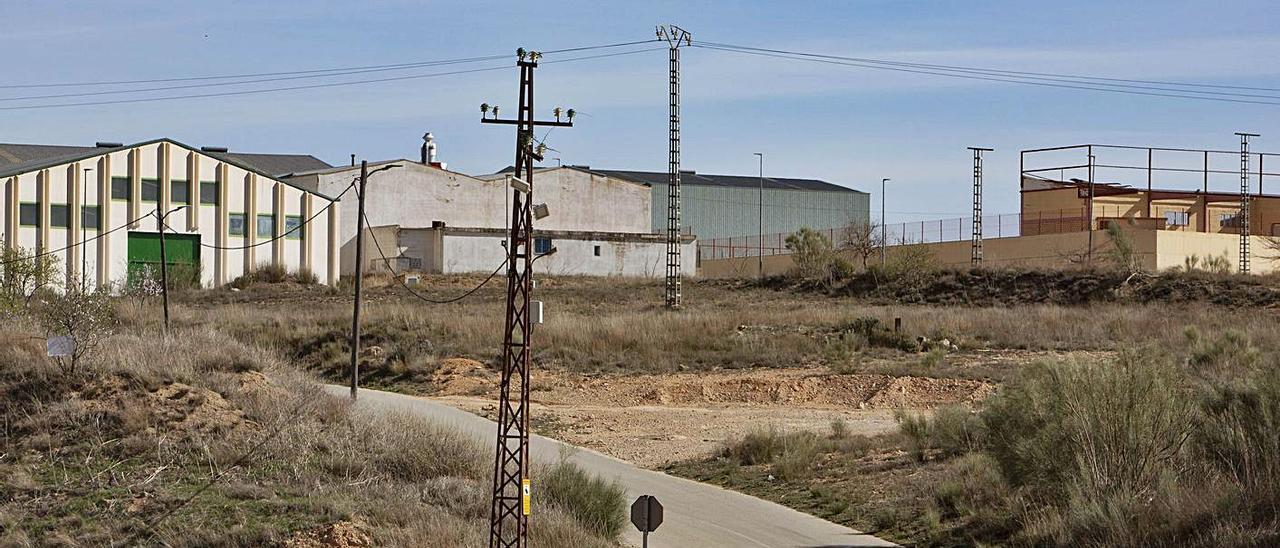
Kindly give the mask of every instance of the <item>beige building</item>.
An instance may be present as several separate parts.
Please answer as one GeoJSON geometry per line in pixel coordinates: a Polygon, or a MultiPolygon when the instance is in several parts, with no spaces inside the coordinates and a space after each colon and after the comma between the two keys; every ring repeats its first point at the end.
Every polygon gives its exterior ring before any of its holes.
{"type": "MultiPolygon", "coordinates": [[[[998,238],[986,237],[983,242],[983,265],[1056,268],[1104,263],[1113,248],[1106,229],[1117,224],[1131,242],[1140,265],[1149,270],[1171,269],[1207,259],[1224,259],[1235,271],[1241,270],[1243,217],[1242,205],[1248,203],[1247,251],[1249,273],[1269,273],[1280,267],[1280,195],[1264,193],[1269,184],[1280,184],[1280,172],[1266,170],[1266,166],[1280,166],[1280,154],[1249,153],[1248,194],[1242,199],[1239,151],[1180,149],[1099,145],[1081,145],[1024,151],[1020,179],[1021,205],[1017,224],[1018,234],[998,238]],[[1047,161],[1039,161],[1042,154],[1052,157],[1047,161]]],[[[709,277],[756,276],[760,270],[755,257],[702,260],[700,274],[709,277]]],[[[963,240],[922,244],[945,266],[959,267],[971,265],[972,248],[966,234],[963,240]]],[[[764,259],[764,274],[780,274],[792,268],[791,256],[782,253],[764,259]]],[[[901,249],[887,248],[890,257],[901,249]]]]}
{"type": "Polygon", "coordinates": [[[161,224],[155,212],[170,212],[165,220],[165,253],[170,266],[183,264],[198,273],[202,285],[216,288],[262,265],[280,265],[291,271],[305,270],[314,273],[321,282],[336,284],[338,271],[338,210],[332,197],[300,188],[275,176],[274,170],[326,164],[309,156],[233,154],[223,149],[198,149],[164,138],[133,144],[101,143],[93,147],[0,144],[0,209],[4,225],[0,226],[4,245],[56,258],[71,278],[83,278],[87,286],[122,287],[160,265],[159,240],[161,224]]]}

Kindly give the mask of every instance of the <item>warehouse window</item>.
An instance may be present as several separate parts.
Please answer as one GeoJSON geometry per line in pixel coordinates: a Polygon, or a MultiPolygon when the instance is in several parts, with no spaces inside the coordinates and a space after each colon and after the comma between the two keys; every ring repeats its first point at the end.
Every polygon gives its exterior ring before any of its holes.
{"type": "Polygon", "coordinates": [[[1165,211],[1164,216],[1166,221],[1166,225],[1171,226],[1187,226],[1189,223],[1189,213],[1185,211],[1165,211]]]}
{"type": "Polygon", "coordinates": [[[286,238],[297,240],[302,239],[303,235],[302,224],[302,216],[286,216],[285,218],[284,227],[286,238]]]}
{"type": "Polygon", "coordinates": [[[19,212],[19,220],[21,226],[38,226],[40,223],[40,211],[39,204],[35,203],[20,203],[19,212]]]}
{"type": "Polygon", "coordinates": [[[246,215],[242,213],[232,213],[228,215],[228,231],[229,235],[242,237],[246,235],[246,215]]]}
{"type": "Polygon", "coordinates": [[[158,202],[160,195],[160,187],[158,179],[141,179],[141,200],[147,202],[158,202]]]}
{"type": "Polygon", "coordinates": [[[50,204],[50,226],[57,228],[68,228],[70,217],[68,204],[50,204]]]}
{"type": "Polygon", "coordinates": [[[594,256],[598,257],[601,256],[601,247],[600,245],[597,245],[593,246],[593,252],[594,256]]]}
{"type": "Polygon", "coordinates": [[[534,238],[534,252],[537,254],[549,253],[552,248],[552,240],[549,238],[534,238]]]}
{"type": "Polygon", "coordinates": [[[1219,226],[1225,228],[1229,227],[1232,228],[1239,228],[1241,224],[1239,213],[1230,213],[1228,214],[1219,214],[1219,226]]]}
{"type": "Polygon", "coordinates": [[[132,193],[131,180],[127,177],[113,177],[111,180],[111,200],[130,201],[132,197],[132,193]]]}
{"type": "Polygon", "coordinates": [[[216,206],[219,202],[219,184],[216,182],[201,182],[200,187],[200,199],[201,205],[211,205],[216,206]]]}
{"type": "Polygon", "coordinates": [[[85,230],[101,230],[99,211],[99,206],[85,206],[81,208],[82,216],[82,225],[85,230]]]}
{"type": "Polygon", "coordinates": [[[183,204],[190,204],[190,187],[187,181],[183,180],[170,180],[170,201],[174,203],[183,204]]]}
{"type": "Polygon", "coordinates": [[[256,235],[260,238],[275,238],[275,226],[274,215],[270,214],[258,214],[256,220],[256,235]]]}

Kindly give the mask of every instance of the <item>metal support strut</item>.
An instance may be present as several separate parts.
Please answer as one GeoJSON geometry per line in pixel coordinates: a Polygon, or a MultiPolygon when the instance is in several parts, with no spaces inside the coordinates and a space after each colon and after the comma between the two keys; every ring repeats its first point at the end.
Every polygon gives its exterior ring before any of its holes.
{"type": "Polygon", "coordinates": [[[977,266],[981,265],[983,258],[982,194],[983,170],[983,153],[994,150],[989,148],[968,147],[973,153],[973,198],[971,260],[972,265],[977,266]]]}
{"type": "Polygon", "coordinates": [[[1240,176],[1241,180],[1240,193],[1240,209],[1238,217],[1240,234],[1239,247],[1239,272],[1246,274],[1250,272],[1251,253],[1250,246],[1251,222],[1250,215],[1249,150],[1249,137],[1259,137],[1259,134],[1241,133],[1236,133],[1240,138],[1240,176]]]}
{"type": "Polygon", "coordinates": [[[528,518],[530,513],[529,452],[529,394],[532,318],[530,312],[534,260],[533,215],[534,162],[543,160],[541,152],[535,149],[534,126],[572,127],[572,122],[534,120],[533,76],[540,53],[517,51],[520,72],[518,117],[514,120],[497,118],[497,107],[492,118],[487,117],[488,105],[482,106],[482,123],[517,125],[514,171],[509,190],[512,194],[511,224],[507,242],[507,296],[500,391],[497,424],[498,428],[494,467],[489,544],[490,548],[525,548],[527,544],[528,518]]]}
{"type": "Polygon", "coordinates": [[[677,26],[657,27],[657,37],[667,41],[670,47],[669,52],[669,159],[668,192],[667,257],[666,267],[665,306],[672,309],[680,308],[682,299],[681,284],[681,232],[680,159],[679,48],[683,45],[691,45],[691,35],[677,26]]]}

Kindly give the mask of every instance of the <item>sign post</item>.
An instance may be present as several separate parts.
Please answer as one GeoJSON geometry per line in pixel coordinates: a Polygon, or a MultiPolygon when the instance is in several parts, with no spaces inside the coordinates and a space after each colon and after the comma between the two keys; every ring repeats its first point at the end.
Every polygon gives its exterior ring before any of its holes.
{"type": "Polygon", "coordinates": [[[648,535],[659,527],[663,521],[663,507],[656,497],[649,495],[642,495],[631,505],[631,522],[642,532],[643,548],[648,548],[648,535]]]}

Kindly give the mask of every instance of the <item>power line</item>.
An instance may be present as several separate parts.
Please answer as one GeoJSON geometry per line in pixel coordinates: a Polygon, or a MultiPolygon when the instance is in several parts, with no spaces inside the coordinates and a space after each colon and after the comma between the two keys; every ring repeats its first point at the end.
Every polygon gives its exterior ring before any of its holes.
{"type": "MultiPolygon", "coordinates": [[[[714,42],[701,42],[707,45],[737,49],[795,55],[807,57],[852,61],[899,66],[982,73],[993,73],[1009,75],[1047,77],[1060,79],[1091,81],[1087,83],[1114,82],[1133,84],[1150,84],[1166,86],[1197,87],[1216,89],[1231,89],[1251,91],[1263,91],[1280,92],[1280,88],[1261,87],[1185,82],[1117,78],[1108,77],[1008,70],[964,66],[908,62],[859,57],[830,55],[734,45],[714,42]]],[[[1236,95],[1228,92],[1200,92],[1192,90],[1177,90],[1195,93],[1219,93],[1229,95],[1236,95]]],[[[1241,96],[1274,97],[1276,96],[1240,94],[1241,96]]]]}
{"type": "MultiPolygon", "coordinates": [[[[428,61],[388,64],[276,72],[265,72],[229,75],[182,77],[149,79],[87,82],[19,84],[0,85],[0,89],[19,89],[98,86],[144,84],[232,79],[253,78],[272,76],[285,76],[378,69],[391,69],[439,64],[449,64],[510,58],[509,54],[465,58],[442,61],[428,61]]],[[[549,50],[540,53],[553,54],[628,46],[654,42],[656,39],[549,50]]]]}
{"type": "Polygon", "coordinates": [[[1183,93],[1168,93],[1130,89],[1116,89],[1105,87],[1097,87],[1105,84],[1079,85],[1032,80],[1011,76],[991,76],[965,73],[945,72],[941,69],[910,68],[814,57],[815,54],[807,54],[777,50],[783,53],[775,53],[737,47],[725,47],[694,43],[694,47],[752,55],[813,62],[861,68],[866,68],[976,80],[1019,84],[1068,89],[1108,92],[1147,96],[1165,97],[1233,103],[1280,106],[1280,101],[1264,101],[1200,95],[1188,95],[1184,93],[1205,93],[1191,90],[1181,90],[1183,93]]]}
{"type": "MultiPolygon", "coordinates": [[[[257,79],[237,79],[233,81],[176,85],[143,88],[22,96],[0,98],[0,102],[114,95],[229,86],[332,77],[359,74],[406,70],[420,68],[501,60],[508,59],[510,55],[494,55],[490,56],[431,61],[339,69],[325,69],[276,74],[263,74],[251,76],[257,79]]],[[[588,46],[558,51],[579,51],[636,44],[641,42],[598,46],[588,46]]],[[[181,80],[208,80],[205,78],[180,79],[181,80]]],[[[552,54],[556,52],[546,52],[552,54]]]]}
{"type": "MultiPolygon", "coordinates": [[[[507,263],[505,259],[488,277],[477,286],[457,297],[444,300],[437,300],[426,297],[420,294],[412,288],[400,277],[383,251],[376,237],[376,232],[370,229],[369,234],[371,240],[374,244],[377,251],[387,268],[391,273],[394,279],[413,296],[419,299],[432,304],[448,304],[459,301],[468,297],[476,292],[483,287],[497,275],[507,263]]],[[[366,226],[371,224],[365,214],[364,219],[366,226]]]]}
{"type": "Polygon", "coordinates": [[[0,263],[0,265],[5,265],[32,260],[66,251],[103,238],[113,233],[133,225],[148,217],[153,216],[157,210],[154,210],[141,217],[136,218],[105,232],[102,232],[92,238],[85,239],[57,249],[44,251],[28,257],[20,257],[0,263]]]}
{"type": "MultiPolygon", "coordinates": [[[[241,246],[221,246],[214,244],[207,244],[202,241],[197,243],[202,247],[217,250],[228,250],[230,251],[251,249],[266,245],[285,238],[298,231],[332,207],[348,192],[355,186],[354,180],[350,185],[325,206],[303,221],[297,226],[271,238],[266,240],[258,241],[252,244],[241,246]]],[[[176,234],[182,233],[169,227],[166,223],[162,223],[164,229],[172,232],[176,234]]],[[[249,223],[250,219],[246,217],[245,226],[246,234],[250,229],[249,223]]]]}
{"type": "MultiPolygon", "coordinates": [[[[434,73],[419,74],[350,81],[336,82],[247,90],[189,94],[171,96],[62,103],[56,103],[0,107],[0,111],[47,109],[71,107],[111,105],[222,97],[278,92],[328,88],[419,79],[493,71],[510,68],[505,65],[434,73]]],[[[666,48],[646,48],[642,49],[553,60],[542,62],[546,64],[582,61],[640,53],[666,48]]]]}

